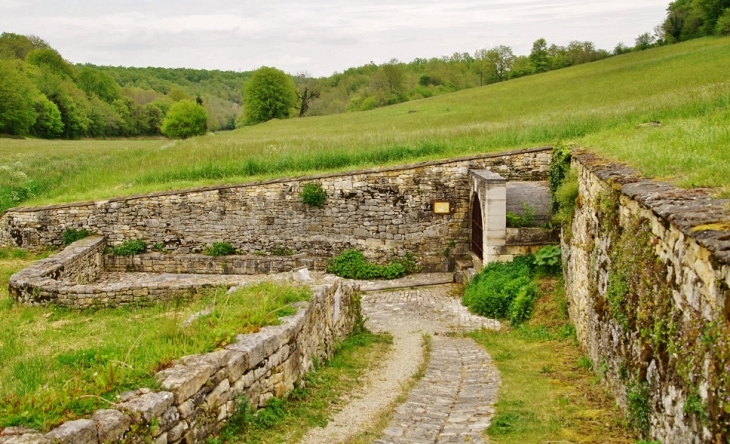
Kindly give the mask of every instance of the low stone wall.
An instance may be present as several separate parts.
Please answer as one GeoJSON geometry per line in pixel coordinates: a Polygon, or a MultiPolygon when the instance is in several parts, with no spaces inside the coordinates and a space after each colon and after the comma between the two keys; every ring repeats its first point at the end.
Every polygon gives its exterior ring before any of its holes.
{"type": "Polygon", "coordinates": [[[50,292],[43,292],[43,288],[56,288],[60,286],[71,287],[79,287],[95,281],[103,270],[103,256],[106,243],[102,237],[91,237],[76,242],[57,254],[37,262],[32,266],[15,273],[10,280],[9,288],[11,296],[24,303],[43,303],[55,299],[50,292]]]}
{"type": "Polygon", "coordinates": [[[280,325],[265,327],[258,333],[237,336],[236,341],[225,348],[211,353],[184,357],[175,362],[174,366],[156,374],[164,391],[158,392],[142,389],[124,394],[112,408],[98,411],[89,419],[69,421],[45,434],[25,430],[8,428],[0,434],[0,444],[24,444],[60,442],[72,444],[95,444],[111,442],[202,443],[208,435],[220,429],[233,414],[238,406],[236,400],[247,398],[249,405],[261,407],[272,397],[280,397],[302,382],[302,376],[313,368],[313,360],[323,362],[332,355],[336,345],[349,334],[360,315],[360,305],[354,284],[337,279],[331,283],[317,287],[312,302],[300,303],[298,312],[293,316],[282,318],[280,325]]]}
{"type": "Polygon", "coordinates": [[[203,274],[226,274],[249,275],[279,273],[289,271],[299,267],[304,267],[316,271],[325,271],[327,259],[319,257],[308,257],[303,255],[283,256],[270,256],[238,255],[214,257],[200,254],[176,254],[148,253],[134,256],[126,256],[104,255],[104,266],[107,271],[116,272],[180,273],[203,274]]]}
{"type": "Polygon", "coordinates": [[[675,443],[707,443],[726,442],[730,433],[730,257],[730,200],[713,199],[711,190],[680,190],[667,184],[645,179],[625,166],[613,164],[588,153],[576,153],[573,158],[573,167],[578,169],[580,191],[571,229],[563,232],[563,259],[570,316],[575,324],[578,338],[635,425],[653,439],[675,443]]]}
{"type": "MultiPolygon", "coordinates": [[[[218,274],[150,273],[117,273],[105,271],[104,260],[111,257],[103,253],[106,245],[103,237],[94,236],[75,242],[57,254],[37,262],[31,266],[12,275],[9,281],[9,294],[19,302],[30,305],[57,305],[75,309],[114,307],[128,305],[146,306],[158,302],[190,297],[203,289],[221,286],[229,287],[244,284],[250,281],[250,277],[243,275],[221,275],[222,268],[217,269],[218,274]]],[[[133,263],[135,258],[125,258],[133,263]]]]}
{"type": "Polygon", "coordinates": [[[547,180],[551,155],[550,147],[474,156],[394,167],[227,186],[220,186],[116,198],[103,201],[55,205],[36,208],[17,208],[9,210],[0,217],[0,245],[33,249],[60,244],[64,230],[83,228],[106,237],[113,246],[127,239],[143,238],[150,246],[158,244],[167,250],[182,253],[199,252],[215,242],[229,242],[244,254],[271,253],[281,247],[313,257],[331,257],[348,248],[357,247],[371,260],[385,262],[412,252],[424,271],[446,271],[451,263],[441,253],[455,243],[451,253],[457,257],[467,257],[468,248],[470,197],[469,169],[488,169],[511,181],[547,180]],[[299,194],[303,186],[310,182],[320,183],[328,196],[324,208],[311,207],[302,203],[299,194]],[[450,214],[433,214],[433,201],[449,201],[453,210],[450,214]]]}

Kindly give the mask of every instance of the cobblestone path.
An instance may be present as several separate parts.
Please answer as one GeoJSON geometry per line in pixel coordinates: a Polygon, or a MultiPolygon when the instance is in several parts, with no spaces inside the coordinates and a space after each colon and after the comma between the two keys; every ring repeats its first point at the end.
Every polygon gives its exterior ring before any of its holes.
{"type": "Polygon", "coordinates": [[[397,407],[393,418],[388,428],[384,430],[385,437],[373,444],[440,443],[484,443],[483,432],[488,426],[494,411],[492,405],[496,401],[499,379],[488,355],[470,339],[460,339],[444,337],[435,337],[432,342],[432,357],[424,377],[409,395],[406,403],[397,407]]]}
{"type": "Polygon", "coordinates": [[[368,319],[366,325],[371,331],[386,331],[394,336],[393,350],[388,360],[373,371],[361,391],[352,395],[350,403],[332,417],[325,428],[312,428],[302,440],[300,444],[341,443],[370,426],[382,411],[394,402],[419,366],[422,358],[422,334],[432,335],[430,362],[423,377],[409,394],[405,403],[397,406],[392,419],[383,436],[374,442],[378,444],[463,443],[484,443],[483,431],[488,427],[496,400],[499,381],[498,373],[489,356],[473,340],[450,335],[481,328],[500,329],[499,321],[473,315],[461,304],[454,285],[437,286],[372,292],[364,295],[362,299],[363,314],[368,319]]]}

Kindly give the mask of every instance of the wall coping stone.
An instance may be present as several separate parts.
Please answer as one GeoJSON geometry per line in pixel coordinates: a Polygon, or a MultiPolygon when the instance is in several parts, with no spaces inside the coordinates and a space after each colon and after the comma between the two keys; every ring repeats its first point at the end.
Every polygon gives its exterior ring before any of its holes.
{"type": "Polygon", "coordinates": [[[488,158],[494,158],[553,150],[551,146],[539,147],[493,153],[488,153],[413,163],[389,167],[352,170],[341,172],[301,176],[293,176],[268,180],[233,184],[190,188],[124,196],[92,201],[83,201],[31,207],[21,206],[8,209],[0,213],[0,217],[9,212],[33,212],[41,210],[48,210],[70,208],[86,205],[99,205],[111,202],[127,202],[133,200],[164,196],[224,190],[235,188],[244,188],[296,181],[313,181],[319,179],[351,176],[355,175],[401,171],[416,168],[440,165],[444,164],[488,158]]]}
{"type": "Polygon", "coordinates": [[[489,170],[485,169],[478,170],[474,170],[470,169],[469,172],[470,176],[475,176],[479,180],[486,183],[505,183],[506,179],[500,175],[489,170]]]}
{"type": "Polygon", "coordinates": [[[581,150],[573,152],[573,158],[602,180],[616,185],[622,193],[642,204],[656,215],[674,225],[686,236],[694,239],[701,245],[709,250],[722,264],[730,265],[730,232],[727,228],[715,230],[695,230],[702,225],[726,224],[730,223],[730,199],[719,199],[712,195],[717,191],[709,188],[683,189],[664,182],[642,177],[638,171],[626,165],[609,162],[595,154],[581,150]]]}

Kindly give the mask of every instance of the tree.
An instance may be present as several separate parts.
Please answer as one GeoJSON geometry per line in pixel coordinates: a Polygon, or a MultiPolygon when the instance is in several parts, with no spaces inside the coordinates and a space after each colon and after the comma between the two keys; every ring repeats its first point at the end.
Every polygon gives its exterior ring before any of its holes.
{"type": "Polygon", "coordinates": [[[43,94],[39,94],[36,98],[34,106],[38,116],[35,123],[30,131],[32,135],[43,138],[53,138],[60,137],[63,132],[63,123],[61,114],[56,104],[52,102],[43,94]]]}
{"type": "Polygon", "coordinates": [[[636,50],[645,50],[653,46],[654,40],[654,36],[647,32],[640,35],[635,39],[635,46],[636,50]]]}
{"type": "Polygon", "coordinates": [[[162,125],[162,133],[169,137],[186,139],[193,136],[205,134],[207,130],[207,114],[205,108],[188,99],[183,99],[171,105],[162,125]]]}
{"type": "Polygon", "coordinates": [[[90,96],[94,94],[104,102],[111,103],[120,98],[120,89],[114,78],[104,72],[95,70],[85,67],[79,72],[78,76],[77,85],[90,96]]]}
{"type": "Polygon", "coordinates": [[[252,125],[264,122],[275,118],[281,119],[290,117],[297,101],[294,83],[288,75],[278,69],[264,66],[254,72],[249,82],[245,84],[243,91],[244,113],[244,121],[246,125],[252,125]]]}
{"type": "Polygon", "coordinates": [[[26,58],[26,62],[28,63],[49,71],[65,79],[70,79],[75,80],[76,76],[75,68],[70,63],[63,59],[61,55],[56,50],[49,48],[45,49],[40,49],[29,52],[26,58]]]}
{"type": "Polygon", "coordinates": [[[507,75],[511,70],[515,61],[515,57],[510,46],[500,45],[488,50],[486,53],[486,57],[493,73],[494,81],[502,81],[507,79],[507,75]]]}
{"type": "Polygon", "coordinates": [[[529,58],[535,73],[546,72],[550,67],[550,61],[547,42],[544,38],[540,38],[533,43],[532,49],[529,58]]]}
{"type": "Polygon", "coordinates": [[[0,133],[5,133],[17,135],[27,135],[36,121],[38,115],[34,105],[34,98],[38,93],[36,89],[31,82],[20,70],[21,62],[0,60],[0,133]]]}
{"type": "Polygon", "coordinates": [[[0,59],[9,59],[14,58],[22,60],[25,60],[28,53],[36,49],[50,48],[50,46],[43,40],[36,36],[31,35],[27,36],[4,32],[0,37],[0,59]]]}

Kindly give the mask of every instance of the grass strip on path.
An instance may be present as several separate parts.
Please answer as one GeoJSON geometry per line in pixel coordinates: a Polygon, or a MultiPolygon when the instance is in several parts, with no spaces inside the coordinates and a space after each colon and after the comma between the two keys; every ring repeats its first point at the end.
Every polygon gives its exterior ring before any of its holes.
{"type": "Polygon", "coordinates": [[[575,331],[567,318],[561,281],[542,280],[541,297],[537,302],[532,320],[516,328],[496,332],[483,330],[469,335],[487,350],[494,360],[500,372],[502,383],[496,408],[496,415],[487,431],[490,441],[496,444],[515,444],[557,442],[584,443],[635,443],[636,439],[628,429],[622,414],[601,382],[598,374],[590,369],[590,361],[583,356],[575,338],[575,331]]]}
{"type": "Polygon", "coordinates": [[[358,388],[363,383],[361,378],[372,365],[384,359],[392,343],[392,336],[385,334],[374,334],[361,328],[342,342],[331,360],[305,376],[305,383],[303,387],[297,388],[284,399],[271,399],[266,408],[260,410],[255,414],[244,404],[223,430],[217,438],[208,439],[212,443],[232,443],[265,444],[298,442],[311,427],[324,427],[333,413],[346,405],[350,400],[347,395],[358,388]]]}
{"type": "Polygon", "coordinates": [[[223,289],[212,290],[188,300],[181,299],[148,307],[126,307],[111,309],[76,311],[55,307],[32,307],[18,304],[10,298],[7,289],[10,275],[38,259],[18,250],[0,249],[0,399],[0,427],[20,425],[46,431],[65,421],[85,416],[100,408],[107,408],[109,403],[102,400],[115,401],[115,395],[123,391],[143,387],[157,388],[154,373],[170,365],[171,361],[186,355],[208,352],[226,345],[238,334],[255,332],[262,326],[278,323],[278,317],[294,313],[293,302],[311,299],[311,290],[307,287],[284,286],[268,282],[246,286],[230,294],[223,289]],[[191,315],[205,309],[210,312],[185,323],[191,315]]]}

